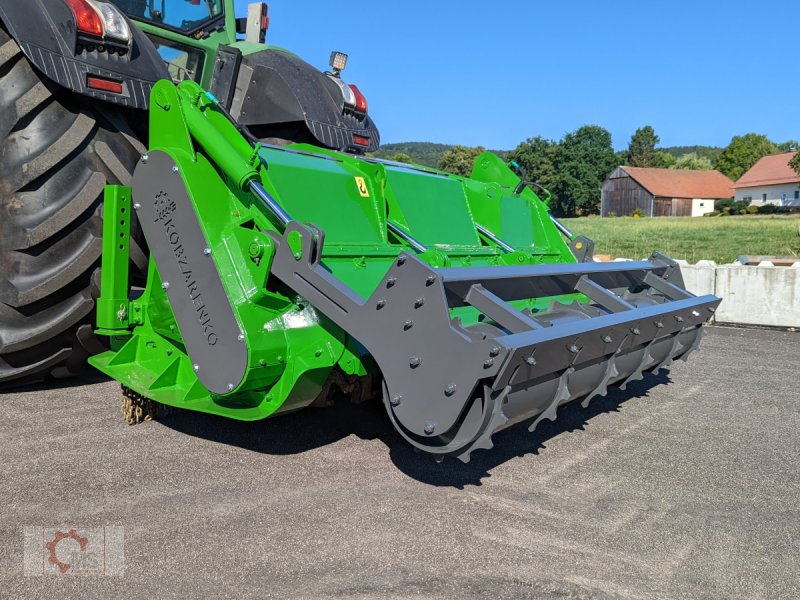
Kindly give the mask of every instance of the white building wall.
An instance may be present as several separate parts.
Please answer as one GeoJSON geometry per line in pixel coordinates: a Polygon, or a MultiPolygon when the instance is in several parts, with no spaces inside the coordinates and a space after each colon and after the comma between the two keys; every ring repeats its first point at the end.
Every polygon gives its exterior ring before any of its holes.
{"type": "Polygon", "coordinates": [[[703,215],[714,211],[715,200],[711,199],[692,199],[692,210],[691,217],[698,217],[703,215]]]}
{"type": "Polygon", "coordinates": [[[789,184],[777,185],[758,187],[736,188],[735,200],[743,200],[750,198],[752,204],[759,206],[766,204],[774,204],[778,206],[786,205],[793,206],[800,206],[800,199],[795,198],[796,193],[800,197],[800,182],[789,184]],[[766,194],[766,203],[763,199],[764,194],[766,194]],[[783,200],[785,195],[785,203],[783,200]]]}

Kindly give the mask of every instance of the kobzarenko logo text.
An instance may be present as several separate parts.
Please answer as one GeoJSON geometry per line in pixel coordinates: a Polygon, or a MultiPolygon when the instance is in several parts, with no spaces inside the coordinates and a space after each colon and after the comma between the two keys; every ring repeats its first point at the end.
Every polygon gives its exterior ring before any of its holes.
{"type": "Polygon", "coordinates": [[[160,191],[155,197],[154,204],[156,215],[155,222],[161,224],[183,276],[185,285],[188,291],[208,345],[213,346],[217,344],[218,337],[214,330],[212,318],[207,309],[188,261],[188,257],[182,244],[180,235],[173,220],[173,214],[177,209],[177,205],[165,191],[160,191]]]}

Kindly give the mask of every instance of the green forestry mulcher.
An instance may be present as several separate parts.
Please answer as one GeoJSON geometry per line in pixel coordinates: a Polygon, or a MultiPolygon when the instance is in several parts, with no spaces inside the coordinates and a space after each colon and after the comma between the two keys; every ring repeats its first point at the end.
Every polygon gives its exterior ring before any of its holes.
{"type": "Polygon", "coordinates": [[[140,158],[130,187],[107,187],[101,294],[98,306],[98,332],[110,338],[112,350],[90,359],[93,365],[122,383],[131,404],[131,421],[142,418],[156,406],[178,407],[244,420],[258,420],[323,401],[332,384],[367,387],[365,382],[380,381],[384,406],[394,427],[410,444],[437,457],[454,456],[466,461],[473,450],[491,447],[492,433],[532,417],[554,419],[559,404],[605,394],[609,384],[623,385],[688,354],[699,345],[703,325],[720,301],[716,296],[695,297],[684,289],[678,265],[659,254],[644,262],[605,263],[577,262],[543,201],[500,159],[489,152],[478,157],[470,178],[303,144],[280,146],[257,144],[216,98],[195,83],[157,82],[151,94],[149,151],[140,158]],[[130,224],[136,214],[151,252],[145,290],[133,295],[129,281],[130,224]]]}

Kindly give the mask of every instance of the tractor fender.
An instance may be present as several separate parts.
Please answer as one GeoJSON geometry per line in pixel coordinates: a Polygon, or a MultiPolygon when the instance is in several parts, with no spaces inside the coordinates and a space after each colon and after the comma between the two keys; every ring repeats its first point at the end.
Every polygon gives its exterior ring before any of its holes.
{"type": "Polygon", "coordinates": [[[73,13],[63,0],[26,0],[22,2],[0,1],[0,20],[30,62],[48,79],[76,93],[122,106],[138,109],[148,109],[151,88],[157,80],[170,78],[167,68],[154,46],[141,30],[129,22],[132,34],[132,43],[129,51],[123,57],[118,53],[100,52],[96,49],[90,51],[85,46],[78,52],[77,28],[73,13]],[[87,79],[92,76],[123,83],[122,94],[87,87],[87,79]]]}
{"type": "Polygon", "coordinates": [[[346,149],[357,145],[353,136],[369,139],[369,146],[360,148],[368,153],[377,150],[380,143],[380,137],[377,127],[368,115],[358,115],[345,111],[341,90],[329,76],[295,55],[283,50],[271,48],[243,56],[236,83],[236,92],[231,103],[231,112],[239,122],[258,131],[258,126],[270,126],[292,123],[304,123],[318,144],[334,149],[346,149]]]}

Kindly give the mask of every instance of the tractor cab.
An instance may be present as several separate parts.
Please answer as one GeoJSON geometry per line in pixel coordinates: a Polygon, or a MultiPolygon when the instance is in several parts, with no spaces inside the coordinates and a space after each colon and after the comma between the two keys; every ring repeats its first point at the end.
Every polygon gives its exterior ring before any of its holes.
{"type": "Polygon", "coordinates": [[[347,60],[346,53],[332,52],[329,71],[324,72],[285,50],[264,44],[270,21],[268,6],[261,2],[249,4],[246,18],[236,18],[233,0],[110,0],[146,34],[167,66],[170,76],[175,83],[190,80],[211,91],[239,122],[248,127],[265,142],[282,145],[294,142],[310,144],[357,154],[378,150],[380,140],[379,132],[368,114],[367,100],[358,87],[343,81],[341,74],[347,60]]]}

